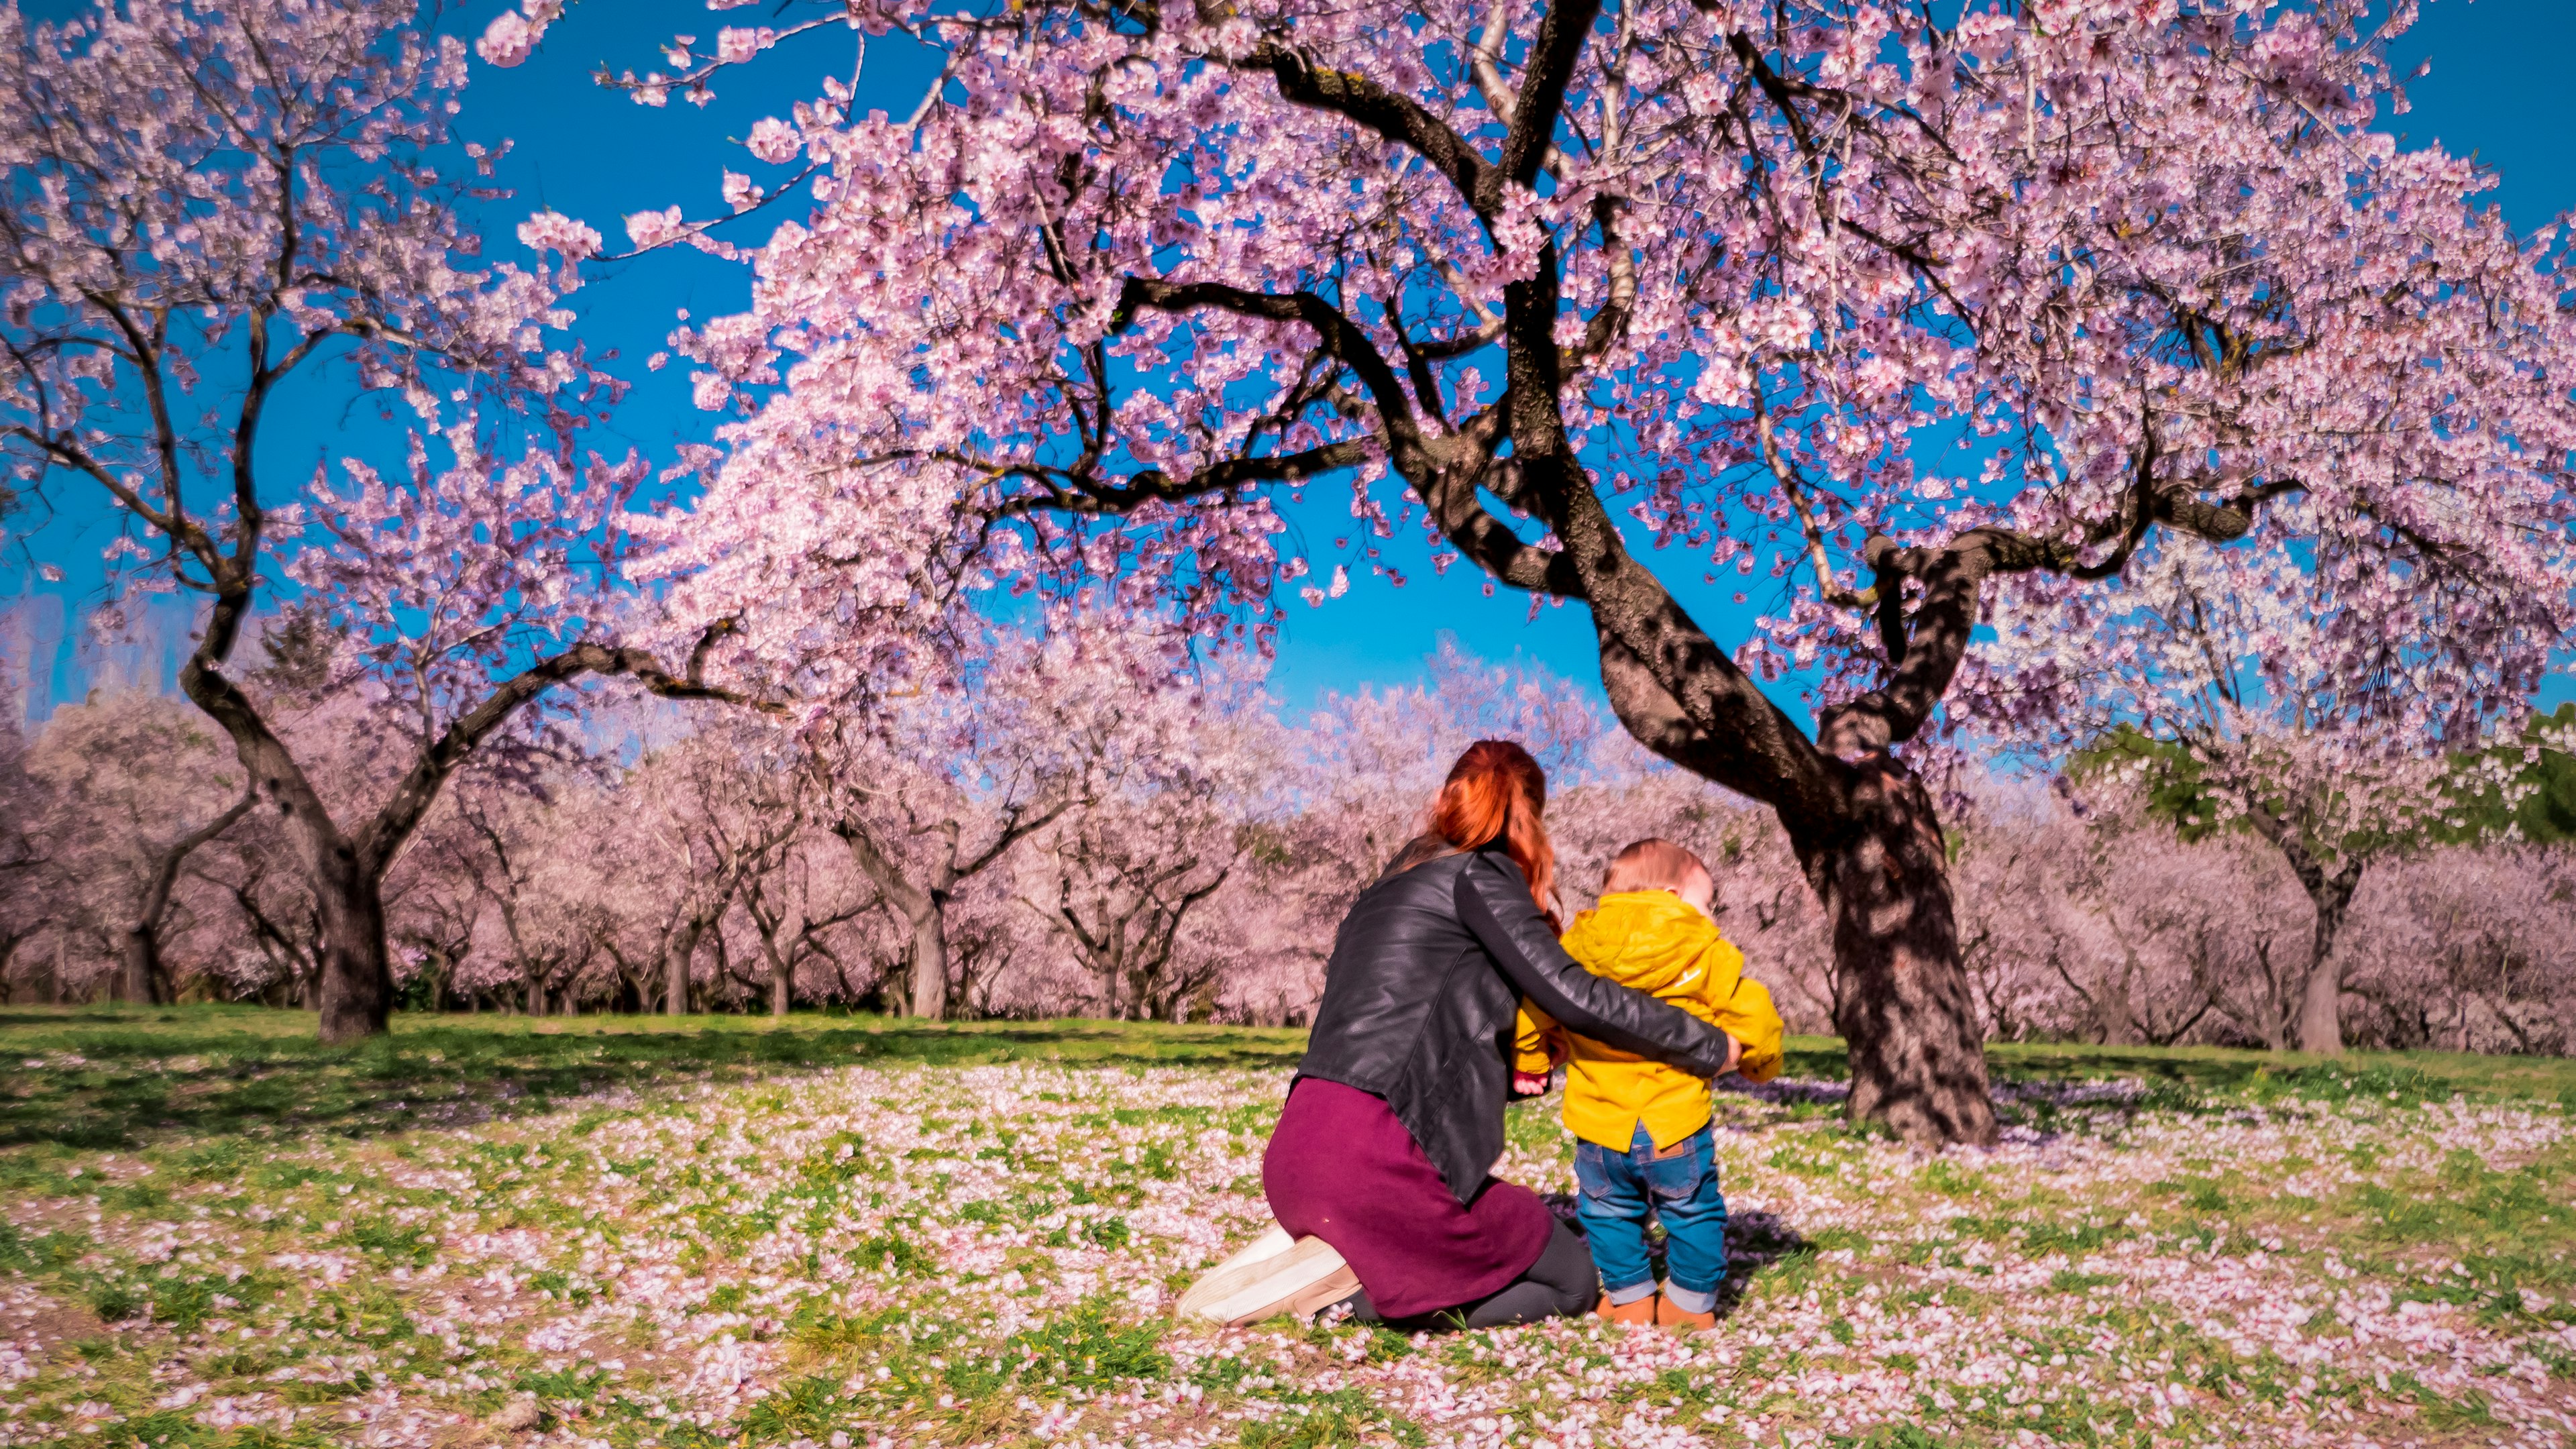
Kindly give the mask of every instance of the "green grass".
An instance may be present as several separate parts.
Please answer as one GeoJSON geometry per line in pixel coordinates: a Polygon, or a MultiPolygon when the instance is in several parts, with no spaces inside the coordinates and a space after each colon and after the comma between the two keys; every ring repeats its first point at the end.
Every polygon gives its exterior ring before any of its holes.
{"type": "MultiPolygon", "coordinates": [[[[2442,1100],[2456,1094],[2480,1101],[2527,1100],[2576,1104],[2576,1059],[2491,1056],[2428,1051],[2348,1053],[2339,1057],[2208,1047],[2110,1047],[2061,1043],[1995,1043],[1986,1051],[1993,1072],[2006,1079],[2137,1078],[2151,1084],[2251,1100],[2272,1100],[2290,1096],[2336,1099],[2395,1092],[2402,1101],[2442,1100]]],[[[1800,1038],[1801,1045],[1840,1049],[1831,1039],[1800,1038]]]]}
{"type": "MultiPolygon", "coordinates": [[[[360,1134],[549,1109],[564,1098],[679,1081],[732,1081],[854,1064],[964,1065],[1024,1059],[1070,1063],[1290,1068],[1304,1049],[1303,1031],[1066,1020],[932,1024],[845,1015],[638,1017],[398,1016],[389,1036],[347,1048],[321,1047],[310,1013],[202,1004],[182,1007],[0,1007],[0,1148],[40,1142],[82,1148],[124,1148],[178,1136],[215,1139],[196,1148],[198,1172],[222,1174],[229,1135],[360,1134]]],[[[2002,1079],[2143,1078],[2164,1104],[2210,1096],[2237,1100],[2389,1094],[2415,1102],[2450,1097],[2576,1101],[2576,1062],[2431,1053],[2357,1053],[2338,1059],[2211,1048],[2148,1049],[2017,1043],[1989,1047],[1992,1068],[2002,1079]]],[[[1787,1044],[1787,1075],[1832,1080],[1846,1075],[1842,1045],[1831,1037],[1792,1037],[1787,1044]]]]}
{"type": "MultiPolygon", "coordinates": [[[[2124,1047],[2052,1042],[1997,1043],[1986,1047],[1990,1070],[1998,1080],[2137,1079],[2162,1092],[2262,1101],[2294,1096],[2334,1100],[2393,1092],[2409,1104],[2461,1095],[2477,1101],[2530,1100],[2576,1105],[2576,1059],[2493,1056],[2427,1051],[2349,1053],[2337,1056],[2200,1046],[2124,1047]]],[[[1843,1044],[1834,1037],[1796,1036],[1786,1038],[1784,1075],[1838,1080],[1848,1075],[1843,1044]]]]}
{"type": "MultiPolygon", "coordinates": [[[[396,1016],[390,1035],[350,1047],[322,1047],[310,1013],[229,1006],[0,1008],[0,1148],[40,1142],[83,1148],[122,1148],[169,1137],[278,1136],[403,1130],[444,1121],[549,1110],[560,1099],[676,1081],[745,1081],[789,1072],[855,1065],[969,1065],[1013,1060],[1288,1068],[1304,1050],[1303,1031],[1064,1020],[933,1024],[843,1015],[640,1017],[396,1016]]],[[[196,1149],[213,1170],[228,1150],[220,1140],[196,1149]]]]}
{"type": "MultiPolygon", "coordinates": [[[[233,1008],[0,1010],[0,1281],[42,1294],[53,1328],[36,1377],[0,1396],[9,1416],[85,1444],[328,1445],[377,1393],[444,1415],[460,1446],[517,1394],[535,1396],[541,1428],[618,1444],[740,1449],[886,1434],[905,1444],[1025,1443],[1043,1414],[1065,1435],[1135,1443],[1156,1423],[1248,1449],[1428,1445],[1454,1430],[1439,1396],[1454,1390],[1532,1434],[1580,1397],[1656,1436],[1873,1449],[2004,1449],[2019,1442],[2262,1444],[2325,1425],[2380,1440],[2517,1433],[2576,1388],[2576,1138],[2561,1131],[2570,1064],[2417,1054],[2322,1061],[2245,1052],[1999,1045],[1991,1057],[2001,1079],[2144,1078],[2142,1108],[2061,1111],[2065,1143],[1926,1158],[1811,1101],[1729,1097],[1718,1143],[1735,1209],[1729,1327],[1649,1360],[1597,1323],[1420,1338],[1350,1325],[1217,1336],[1133,1295],[1184,1286],[1212,1252],[1260,1226],[1258,1156],[1303,1033],[1076,1021],[929,1026],[881,1019],[402,1017],[388,1039],[326,1051],[304,1015],[233,1008]],[[161,1402],[181,1376],[217,1395],[298,1409],[292,1432],[218,1431],[161,1402]],[[755,1383],[710,1420],[687,1375],[736,1336],[773,1345],[755,1383]],[[1859,1412],[1833,1385],[1853,1373],[1898,1383],[1908,1397],[1859,1412]],[[2148,1418],[2145,1383],[2189,1392],[2175,1423],[2148,1418]],[[2294,1313],[2243,1315],[2248,1287],[2302,1297],[2294,1313]],[[502,1321],[457,1334],[459,1296],[502,1321]],[[2390,1331],[2424,1311],[2457,1340],[2390,1331]],[[578,1361],[536,1346],[538,1329],[588,1348],[578,1361]]],[[[1504,1175],[1545,1190],[1570,1187],[1571,1140],[1546,1102],[1513,1110],[1504,1175]]],[[[1840,1076],[1837,1042],[1793,1040],[1793,1076],[1840,1076]]]]}

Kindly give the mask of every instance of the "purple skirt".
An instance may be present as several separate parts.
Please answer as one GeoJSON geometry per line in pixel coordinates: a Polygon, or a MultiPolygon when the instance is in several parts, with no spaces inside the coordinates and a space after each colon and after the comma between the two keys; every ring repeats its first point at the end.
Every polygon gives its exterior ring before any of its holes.
{"type": "Polygon", "coordinates": [[[1344,1255],[1380,1316],[1396,1320],[1468,1303],[1503,1288],[1531,1268],[1550,1241],[1555,1219],[1536,1195],[1521,1186],[1488,1177],[1470,1202],[1462,1206],[1384,1099],[1319,1077],[1297,1079],[1265,1153],[1262,1182],[1278,1225],[1294,1236],[1317,1236],[1344,1255]]]}

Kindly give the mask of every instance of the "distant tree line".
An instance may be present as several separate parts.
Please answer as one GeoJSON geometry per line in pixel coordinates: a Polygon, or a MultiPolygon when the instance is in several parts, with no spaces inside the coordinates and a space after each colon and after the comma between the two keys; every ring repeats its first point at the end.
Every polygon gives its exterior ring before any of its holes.
{"type": "MultiPolygon", "coordinates": [[[[386,875],[394,982],[404,1010],[533,1014],[844,1009],[932,1017],[1095,1016],[1296,1025],[1313,1009],[1338,917],[1407,837],[1456,749],[1487,734],[1529,742],[1558,782],[1549,810],[1572,910],[1586,906],[1609,856],[1630,839],[1663,834],[1702,852],[1720,875],[1721,924],[1769,979],[1797,1030],[1829,1032],[1840,991],[1824,915],[1774,817],[1644,756],[1564,680],[1444,650],[1419,685],[1330,696],[1291,722],[1260,692],[1212,675],[1157,701],[1111,661],[1049,657],[1027,638],[995,636],[968,688],[896,703],[902,728],[882,738],[787,732],[755,716],[678,712],[636,693],[583,695],[584,713],[455,780],[386,875]]],[[[1974,1006],[1990,1039],[2293,1046],[2312,965],[2314,905],[2283,854],[2250,826],[2213,820],[2183,759],[2123,736],[2084,756],[2068,775],[2010,779],[1952,767],[1949,848],[1974,1006]]],[[[8,1002],[223,1000],[311,1007],[318,998],[324,930],[292,837],[246,796],[229,750],[186,700],[130,691],[59,709],[33,733],[0,735],[0,986],[8,1002]]],[[[2377,843],[2334,942],[2344,1028],[2354,1046],[2538,1053],[2576,1050],[2576,861],[2564,823],[2576,798],[2567,756],[2543,749],[2514,801],[2468,799],[2459,826],[2377,843]]],[[[257,684],[334,802],[361,806],[398,783],[369,740],[402,724],[360,690],[334,691],[317,659],[338,645],[291,621],[268,632],[257,684]]]]}

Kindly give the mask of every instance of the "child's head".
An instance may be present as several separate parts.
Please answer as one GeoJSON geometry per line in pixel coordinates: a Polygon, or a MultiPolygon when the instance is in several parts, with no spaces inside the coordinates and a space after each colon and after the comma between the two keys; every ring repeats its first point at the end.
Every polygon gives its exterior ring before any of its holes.
{"type": "Polygon", "coordinates": [[[1602,886],[1603,894],[1660,889],[1670,891],[1704,914],[1711,914],[1714,896],[1714,878],[1697,855],[1666,839],[1650,838],[1628,845],[1612,860],[1602,886]]]}

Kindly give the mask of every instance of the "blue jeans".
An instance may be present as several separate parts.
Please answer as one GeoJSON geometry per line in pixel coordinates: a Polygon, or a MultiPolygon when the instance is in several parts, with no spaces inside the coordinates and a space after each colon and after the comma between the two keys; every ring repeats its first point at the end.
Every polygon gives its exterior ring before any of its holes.
{"type": "Polygon", "coordinates": [[[1666,1299],[1685,1312],[1709,1312],[1726,1271],[1726,1206],[1720,1191],[1709,1126],[1659,1155],[1643,1124],[1638,1124],[1630,1151],[1622,1154],[1587,1141],[1577,1144],[1575,1170],[1580,1192],[1577,1211],[1609,1299],[1614,1305],[1636,1301],[1655,1291],[1645,1229],[1650,1212],[1666,1230],[1666,1299]]]}

